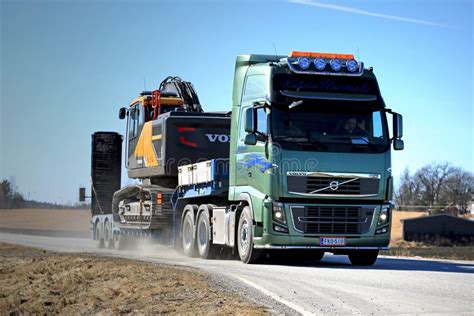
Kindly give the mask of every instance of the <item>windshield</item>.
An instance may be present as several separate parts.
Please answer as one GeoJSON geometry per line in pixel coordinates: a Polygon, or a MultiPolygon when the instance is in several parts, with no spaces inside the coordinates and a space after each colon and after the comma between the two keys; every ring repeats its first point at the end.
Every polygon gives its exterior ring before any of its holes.
{"type": "Polygon", "coordinates": [[[303,104],[293,103],[297,106],[279,105],[272,105],[271,112],[272,132],[272,142],[280,143],[283,148],[291,149],[342,152],[385,152],[389,146],[385,116],[380,109],[353,107],[348,104],[341,105],[327,104],[315,104],[305,100],[303,104]]]}

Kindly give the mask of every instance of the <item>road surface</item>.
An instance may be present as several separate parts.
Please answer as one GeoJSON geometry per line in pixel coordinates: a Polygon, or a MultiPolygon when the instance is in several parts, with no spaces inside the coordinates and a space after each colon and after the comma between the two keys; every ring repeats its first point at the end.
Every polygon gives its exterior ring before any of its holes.
{"type": "Polygon", "coordinates": [[[237,260],[207,260],[188,258],[179,255],[170,248],[154,245],[146,245],[137,250],[118,251],[114,250],[98,250],[94,241],[82,238],[49,237],[7,233],[0,233],[0,242],[5,242],[37,247],[52,251],[96,253],[167,264],[195,267],[203,270],[227,283],[236,285],[256,296],[261,302],[275,306],[277,311],[307,315],[314,314],[414,314],[474,315],[474,262],[462,262],[433,260],[405,259],[382,257],[371,267],[352,267],[345,256],[335,256],[326,254],[322,262],[302,265],[269,264],[261,265],[245,265],[237,260]]]}

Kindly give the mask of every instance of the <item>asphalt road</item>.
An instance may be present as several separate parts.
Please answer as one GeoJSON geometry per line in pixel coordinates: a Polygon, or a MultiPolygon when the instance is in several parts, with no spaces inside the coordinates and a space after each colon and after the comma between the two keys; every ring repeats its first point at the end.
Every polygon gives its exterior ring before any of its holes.
{"type": "Polygon", "coordinates": [[[239,284],[241,288],[254,292],[259,301],[272,305],[278,305],[275,310],[289,313],[312,314],[413,314],[474,315],[474,262],[460,262],[435,260],[405,259],[381,257],[373,267],[352,267],[345,256],[335,256],[326,254],[321,263],[307,263],[300,265],[270,264],[254,265],[245,265],[237,260],[205,260],[182,257],[170,248],[154,245],[144,245],[134,251],[98,250],[94,241],[82,238],[52,237],[5,233],[0,233],[0,241],[37,247],[52,251],[97,253],[101,254],[175,265],[183,265],[201,269],[231,284],[239,284]]]}

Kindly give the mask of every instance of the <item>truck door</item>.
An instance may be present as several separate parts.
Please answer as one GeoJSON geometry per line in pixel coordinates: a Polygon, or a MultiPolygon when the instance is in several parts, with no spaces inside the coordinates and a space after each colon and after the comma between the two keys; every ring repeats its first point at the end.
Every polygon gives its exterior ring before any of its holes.
{"type": "MultiPolygon", "coordinates": [[[[262,138],[259,137],[257,143],[254,145],[245,145],[244,141],[246,133],[243,130],[243,123],[240,127],[242,130],[239,138],[236,158],[238,167],[238,173],[236,179],[236,185],[249,185],[257,189],[263,190],[264,178],[264,172],[272,165],[266,156],[265,149],[265,145],[266,141],[262,138]]],[[[256,119],[256,125],[258,134],[262,136],[268,134],[268,118],[267,109],[262,107],[255,110],[256,119]]],[[[245,109],[253,107],[251,105],[247,106],[243,105],[244,112],[245,114],[245,109]]],[[[245,119],[242,117],[241,122],[245,119]]]]}
{"type": "Polygon", "coordinates": [[[135,153],[143,123],[144,113],[141,113],[140,103],[137,102],[129,108],[128,123],[127,122],[128,128],[127,134],[128,140],[128,154],[127,152],[128,161],[127,165],[129,169],[141,168],[143,164],[143,157],[136,157],[135,153]]]}
{"type": "MultiPolygon", "coordinates": [[[[264,170],[268,169],[269,162],[265,153],[265,140],[260,137],[255,145],[246,145],[244,141],[247,134],[244,129],[245,114],[246,110],[255,107],[255,104],[265,104],[266,88],[266,75],[261,73],[260,70],[251,67],[248,72],[244,87],[240,112],[236,156],[236,186],[243,186],[249,185],[259,190],[263,185],[264,170]]],[[[262,136],[268,134],[268,110],[263,107],[258,107],[255,112],[256,126],[257,131],[262,136]]]]}

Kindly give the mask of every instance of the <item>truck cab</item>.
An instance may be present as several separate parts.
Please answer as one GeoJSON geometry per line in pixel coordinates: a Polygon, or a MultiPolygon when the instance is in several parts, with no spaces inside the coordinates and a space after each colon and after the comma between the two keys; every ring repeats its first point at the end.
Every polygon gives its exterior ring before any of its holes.
{"type": "Polygon", "coordinates": [[[386,249],[389,243],[393,182],[391,171],[391,149],[402,150],[402,116],[387,108],[382,97],[372,68],[367,69],[351,55],[302,52],[293,52],[286,56],[258,55],[242,55],[237,58],[235,71],[231,127],[229,191],[229,201],[246,201],[251,210],[251,234],[245,233],[256,251],[263,249],[313,249],[348,255],[354,264],[375,262],[379,250],[386,249]],[[389,120],[392,125],[392,135],[389,134],[389,120]]]}

